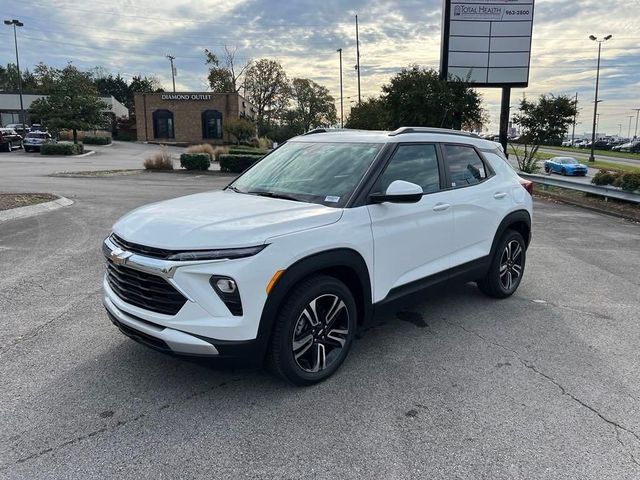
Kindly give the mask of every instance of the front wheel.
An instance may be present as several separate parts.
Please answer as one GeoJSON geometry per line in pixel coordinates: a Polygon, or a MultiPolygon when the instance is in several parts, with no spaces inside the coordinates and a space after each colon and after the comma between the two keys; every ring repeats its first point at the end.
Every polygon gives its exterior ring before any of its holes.
{"type": "Polygon", "coordinates": [[[270,351],[270,363],[273,370],[281,377],[296,385],[312,385],[329,377],[338,369],[347,356],[355,335],[357,320],[357,308],[352,294],[345,284],[332,276],[318,275],[305,280],[295,287],[289,295],[276,320],[270,351]]]}
{"type": "Polygon", "coordinates": [[[495,298],[506,298],[512,295],[517,289],[522,279],[524,272],[526,260],[526,244],[521,234],[512,230],[507,230],[498,245],[489,269],[485,277],[477,282],[479,289],[488,296],[495,298]]]}
{"type": "Polygon", "coordinates": [[[565,168],[562,168],[561,173],[563,176],[566,176],[567,173],[565,168]]]}

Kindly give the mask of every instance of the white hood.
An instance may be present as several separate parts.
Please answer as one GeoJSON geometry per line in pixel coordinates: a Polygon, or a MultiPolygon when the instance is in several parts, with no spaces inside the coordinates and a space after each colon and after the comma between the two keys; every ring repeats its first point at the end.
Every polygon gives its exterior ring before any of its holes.
{"type": "Polygon", "coordinates": [[[116,222],[113,229],[117,235],[130,242],[153,247],[175,250],[242,247],[259,245],[265,242],[268,238],[327,225],[339,221],[343,210],[320,205],[238,193],[228,190],[196,194],[143,206],[129,213],[116,222]]]}

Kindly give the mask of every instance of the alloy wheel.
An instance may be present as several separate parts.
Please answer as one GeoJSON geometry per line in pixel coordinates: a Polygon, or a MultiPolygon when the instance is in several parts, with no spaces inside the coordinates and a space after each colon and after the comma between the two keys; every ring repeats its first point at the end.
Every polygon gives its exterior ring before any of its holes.
{"type": "Polygon", "coordinates": [[[345,303],[337,294],[324,294],[313,299],[303,310],[299,316],[293,329],[292,348],[294,359],[299,368],[310,373],[316,373],[328,368],[339,359],[352,327],[348,309],[345,303]]]}
{"type": "Polygon", "coordinates": [[[506,245],[501,257],[499,275],[500,273],[500,282],[503,288],[508,292],[517,286],[521,278],[523,270],[523,246],[516,240],[511,240],[506,245]]]}

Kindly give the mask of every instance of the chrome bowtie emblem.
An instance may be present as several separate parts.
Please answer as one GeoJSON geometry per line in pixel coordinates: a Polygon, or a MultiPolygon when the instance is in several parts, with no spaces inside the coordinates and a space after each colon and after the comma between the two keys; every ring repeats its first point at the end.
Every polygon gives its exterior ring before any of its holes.
{"type": "Polygon", "coordinates": [[[119,248],[118,248],[114,250],[113,250],[110,255],[110,259],[114,264],[119,265],[124,265],[126,262],[128,258],[132,256],[132,252],[127,252],[119,248]]]}

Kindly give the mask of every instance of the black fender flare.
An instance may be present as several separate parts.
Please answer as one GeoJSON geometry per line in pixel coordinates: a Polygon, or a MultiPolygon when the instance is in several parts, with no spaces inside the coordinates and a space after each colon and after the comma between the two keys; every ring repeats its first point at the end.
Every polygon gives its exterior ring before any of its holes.
{"type": "Polygon", "coordinates": [[[261,356],[265,355],[270,341],[273,327],[282,304],[293,287],[305,278],[316,273],[324,272],[331,274],[332,269],[348,269],[355,274],[358,283],[360,299],[356,298],[359,308],[359,324],[365,323],[372,317],[373,311],[370,274],[364,259],[357,251],[347,248],[340,248],[321,252],[300,259],[286,269],[269,294],[262,311],[257,337],[261,356]]]}
{"type": "Polygon", "coordinates": [[[502,220],[497,229],[493,240],[489,258],[493,259],[497,248],[497,244],[504,234],[506,230],[510,228],[513,224],[524,222],[527,226],[529,233],[529,235],[524,238],[527,248],[529,246],[531,238],[531,216],[527,210],[517,210],[509,214],[502,220]]]}

